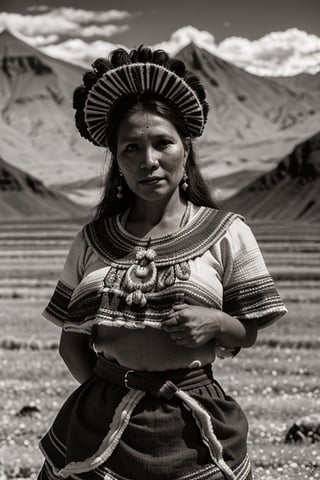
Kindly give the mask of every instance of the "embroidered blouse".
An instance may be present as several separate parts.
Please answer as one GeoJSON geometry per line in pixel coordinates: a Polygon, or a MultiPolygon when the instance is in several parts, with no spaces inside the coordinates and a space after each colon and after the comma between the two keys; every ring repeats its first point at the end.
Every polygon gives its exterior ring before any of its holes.
{"type": "Polygon", "coordinates": [[[259,328],[264,328],[287,312],[268,271],[252,231],[238,214],[204,207],[197,208],[190,204],[192,212],[186,224],[174,233],[148,240],[135,237],[127,232],[121,222],[121,215],[96,220],[84,226],[74,239],[65,262],[64,268],[51,299],[43,313],[44,317],[67,330],[91,335],[94,325],[104,325],[109,327],[142,328],[148,327],[159,328],[175,303],[184,303],[222,310],[240,320],[256,319],[259,328]]]}

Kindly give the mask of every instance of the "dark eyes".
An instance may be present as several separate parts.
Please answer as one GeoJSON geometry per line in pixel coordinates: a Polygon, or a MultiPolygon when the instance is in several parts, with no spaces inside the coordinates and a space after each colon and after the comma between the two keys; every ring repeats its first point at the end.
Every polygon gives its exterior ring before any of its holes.
{"type": "Polygon", "coordinates": [[[125,151],[128,152],[133,152],[137,150],[138,149],[138,145],[136,144],[129,144],[125,147],[125,151]]]}
{"type": "Polygon", "coordinates": [[[173,143],[168,139],[162,139],[158,141],[158,144],[157,142],[158,147],[163,148],[167,147],[169,145],[173,143]]]}
{"type": "MultiPolygon", "coordinates": [[[[162,150],[166,148],[173,143],[172,140],[164,138],[157,140],[154,147],[155,148],[159,150],[162,150]]],[[[130,143],[124,148],[125,152],[130,152],[128,153],[139,151],[140,147],[138,143],[130,143]]]]}

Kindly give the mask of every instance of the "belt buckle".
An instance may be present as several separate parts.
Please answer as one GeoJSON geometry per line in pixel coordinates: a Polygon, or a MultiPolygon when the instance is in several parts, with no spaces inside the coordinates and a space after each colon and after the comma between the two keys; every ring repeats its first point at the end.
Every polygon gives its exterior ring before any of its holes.
{"type": "Polygon", "coordinates": [[[124,382],[125,386],[127,389],[134,390],[134,388],[130,387],[128,383],[129,379],[128,380],[128,376],[130,373],[134,373],[134,370],[129,370],[125,373],[124,378],[124,382]]]}

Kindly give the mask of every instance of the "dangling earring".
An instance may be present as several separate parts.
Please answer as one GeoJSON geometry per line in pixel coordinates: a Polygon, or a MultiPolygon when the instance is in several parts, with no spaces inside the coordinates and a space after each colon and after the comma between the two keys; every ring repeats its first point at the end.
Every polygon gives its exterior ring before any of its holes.
{"type": "Polygon", "coordinates": [[[186,172],[186,167],[184,167],[184,172],[183,174],[181,187],[185,192],[189,186],[187,182],[188,178],[188,176],[186,172]]]}
{"type": "Polygon", "coordinates": [[[123,189],[122,180],[123,175],[120,169],[119,172],[119,177],[120,175],[119,185],[117,187],[117,192],[116,196],[118,200],[121,200],[123,197],[123,192],[122,194],[123,189]]]}

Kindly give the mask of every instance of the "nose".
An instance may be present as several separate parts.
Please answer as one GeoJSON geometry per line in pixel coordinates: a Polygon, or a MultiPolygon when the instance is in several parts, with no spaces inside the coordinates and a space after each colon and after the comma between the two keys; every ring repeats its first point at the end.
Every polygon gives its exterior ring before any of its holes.
{"type": "Polygon", "coordinates": [[[157,155],[157,152],[152,148],[147,148],[143,153],[142,160],[140,166],[140,167],[151,171],[156,169],[159,167],[159,163],[157,155]]]}

